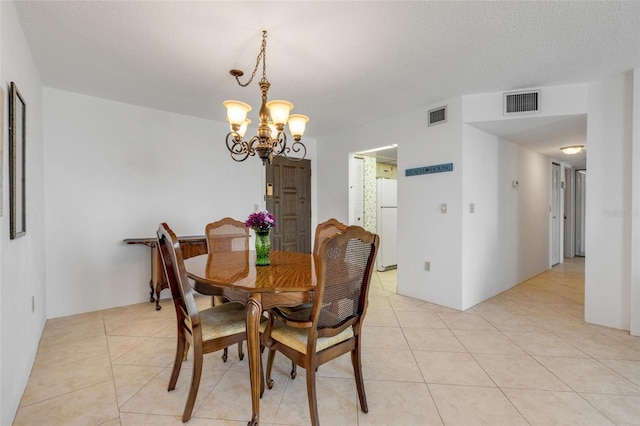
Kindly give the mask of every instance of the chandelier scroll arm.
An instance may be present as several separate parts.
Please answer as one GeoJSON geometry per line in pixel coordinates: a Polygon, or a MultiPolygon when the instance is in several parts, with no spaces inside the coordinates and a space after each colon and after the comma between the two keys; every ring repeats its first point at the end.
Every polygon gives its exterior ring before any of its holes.
{"type": "Polygon", "coordinates": [[[253,147],[256,137],[252,138],[249,142],[243,140],[238,133],[232,131],[227,134],[226,139],[226,144],[231,156],[234,161],[239,162],[246,160],[250,156],[255,156],[255,151],[253,147]]]}
{"type": "Polygon", "coordinates": [[[306,146],[302,142],[298,141],[294,141],[291,147],[287,147],[282,154],[290,160],[293,161],[301,161],[305,159],[306,155],[306,146]],[[292,152],[297,154],[301,153],[301,155],[294,157],[288,156],[292,152]]]}
{"type": "Polygon", "coordinates": [[[285,131],[278,131],[275,139],[272,139],[272,148],[273,154],[277,156],[280,155],[286,155],[286,151],[288,151],[287,144],[287,139],[285,131]]]}

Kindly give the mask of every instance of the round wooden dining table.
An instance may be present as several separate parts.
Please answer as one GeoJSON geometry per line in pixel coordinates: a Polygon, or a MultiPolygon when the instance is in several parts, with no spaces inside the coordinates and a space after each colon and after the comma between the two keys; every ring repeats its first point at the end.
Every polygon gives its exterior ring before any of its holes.
{"type": "Polygon", "coordinates": [[[310,254],[280,251],[270,251],[270,266],[255,266],[255,251],[238,251],[214,253],[192,257],[184,261],[187,274],[193,281],[193,289],[201,294],[223,296],[229,300],[245,303],[246,310],[247,343],[248,349],[252,404],[252,418],[248,425],[257,425],[259,421],[259,408],[261,385],[260,335],[259,333],[260,319],[264,310],[277,306],[294,306],[312,301],[316,283],[316,275],[313,256],[310,254]]]}

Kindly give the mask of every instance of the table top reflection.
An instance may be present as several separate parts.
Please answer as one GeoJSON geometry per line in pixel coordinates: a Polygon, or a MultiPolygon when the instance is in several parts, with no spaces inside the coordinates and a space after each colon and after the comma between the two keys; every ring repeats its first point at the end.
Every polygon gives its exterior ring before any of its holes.
{"type": "Polygon", "coordinates": [[[225,252],[205,254],[184,260],[188,276],[196,281],[196,285],[209,285],[254,293],[261,293],[308,291],[314,289],[316,285],[315,265],[311,254],[272,250],[270,254],[270,266],[255,266],[255,252],[251,251],[225,252]]]}

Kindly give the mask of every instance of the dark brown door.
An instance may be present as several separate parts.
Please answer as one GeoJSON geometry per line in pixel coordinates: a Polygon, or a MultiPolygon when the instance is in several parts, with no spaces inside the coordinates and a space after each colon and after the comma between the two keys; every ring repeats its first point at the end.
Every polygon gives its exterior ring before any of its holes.
{"type": "Polygon", "coordinates": [[[276,220],[276,227],[271,230],[271,249],[307,253],[311,253],[311,169],[310,160],[293,161],[283,157],[275,157],[272,164],[266,166],[266,209],[274,215],[276,220]]]}

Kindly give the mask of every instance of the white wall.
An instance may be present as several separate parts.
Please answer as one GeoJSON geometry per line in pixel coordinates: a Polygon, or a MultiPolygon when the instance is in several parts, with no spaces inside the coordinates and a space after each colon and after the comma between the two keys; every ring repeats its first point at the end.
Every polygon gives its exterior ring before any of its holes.
{"type": "MultiPolygon", "coordinates": [[[[321,167],[318,171],[319,218],[348,217],[348,153],[398,142],[398,293],[464,310],[549,268],[550,160],[544,156],[464,124],[468,122],[507,120],[502,114],[502,92],[467,96],[442,102],[383,121],[329,136],[318,144],[318,157],[321,167]],[[454,172],[405,177],[404,169],[450,162],[454,163],[454,172]],[[448,122],[429,127],[426,120],[428,109],[446,104],[448,109],[448,122]],[[448,214],[440,214],[441,203],[447,203],[448,214]],[[469,214],[469,205],[472,201],[476,206],[476,214],[469,214]],[[425,261],[431,262],[431,272],[425,271],[425,261]],[[516,190],[512,186],[513,179],[521,184],[516,190]]],[[[587,112],[588,84],[540,88],[543,110],[535,117],[583,114],[587,112]]]]}
{"type": "MultiPolygon", "coordinates": [[[[551,160],[544,156],[468,125],[464,126],[463,189],[463,308],[468,308],[525,280],[548,269],[550,252],[549,223],[550,188],[550,174],[551,160]],[[469,203],[475,203],[475,214],[469,213],[469,203]],[[515,189],[511,183],[516,179],[520,185],[515,189]]],[[[588,107],[588,84],[576,84],[540,88],[540,111],[528,117],[534,118],[586,114],[588,107]]],[[[503,113],[503,92],[463,96],[464,122],[474,124],[486,121],[525,120],[528,115],[518,114],[505,117],[503,113]]]]}
{"type": "Polygon", "coordinates": [[[343,132],[327,136],[318,141],[317,150],[319,168],[317,173],[318,189],[318,219],[322,221],[331,216],[348,222],[348,163],[349,153],[398,143],[398,289],[399,293],[457,308],[461,306],[460,288],[461,232],[461,172],[459,168],[461,157],[461,137],[460,100],[452,100],[449,104],[449,118],[447,123],[431,127],[427,127],[427,107],[404,113],[401,118],[395,117],[343,132]],[[454,171],[450,172],[406,178],[403,169],[449,162],[454,162],[454,171]],[[448,203],[449,211],[447,215],[440,215],[440,203],[448,203]],[[432,262],[432,270],[429,274],[423,270],[426,259],[432,262]]]}
{"type": "Polygon", "coordinates": [[[545,156],[465,124],[464,129],[463,182],[463,249],[462,305],[465,310],[547,269],[549,249],[549,216],[548,207],[550,183],[549,178],[550,160],[545,156]],[[474,203],[474,213],[470,213],[470,203],[474,203]],[[514,179],[520,183],[518,187],[513,186],[514,179]]]}
{"type": "Polygon", "coordinates": [[[426,110],[447,104],[447,122],[428,127],[426,111],[422,112],[417,123],[420,127],[411,132],[414,138],[405,138],[399,147],[398,170],[398,293],[457,309],[463,309],[461,281],[464,266],[462,260],[462,177],[464,168],[462,153],[462,118],[461,99],[457,98],[431,106],[426,110]],[[452,162],[454,171],[406,177],[403,170],[452,162]],[[447,204],[447,214],[441,214],[441,204],[447,204]],[[430,262],[430,272],[425,271],[425,261],[430,262]]]}
{"type": "MultiPolygon", "coordinates": [[[[4,123],[8,104],[6,94],[2,88],[0,104],[0,137],[0,153],[6,150],[8,134],[5,130],[4,123]]],[[[2,77],[2,65],[3,49],[2,40],[4,40],[2,28],[3,9],[0,5],[0,82],[2,82],[2,87],[6,87],[5,81],[2,77]]],[[[2,361],[3,357],[1,348],[5,346],[0,334],[0,383],[3,383],[3,366],[2,361]]],[[[1,273],[2,269],[2,245],[0,242],[0,298],[3,292],[1,273]]],[[[0,384],[0,413],[4,413],[3,406],[3,390],[0,384]]],[[[3,322],[3,313],[2,304],[0,301],[0,333],[2,332],[3,322]]],[[[0,191],[0,210],[2,210],[4,196],[1,188],[0,191]]],[[[3,155],[0,155],[0,170],[4,169],[3,155]]],[[[4,173],[0,173],[0,182],[5,182],[4,173]]],[[[4,236],[1,228],[5,225],[0,225],[0,239],[4,236]]],[[[0,423],[3,422],[2,414],[0,414],[0,423]]],[[[6,411],[13,413],[13,408],[6,411]]],[[[0,188],[4,185],[0,184],[0,188]]]]}
{"type": "Polygon", "coordinates": [[[589,84],[589,112],[587,138],[588,153],[587,160],[588,180],[586,202],[586,241],[587,259],[585,269],[585,320],[591,323],[628,330],[630,326],[630,309],[629,305],[631,265],[631,223],[640,220],[633,210],[631,193],[632,171],[638,164],[632,164],[633,96],[633,74],[629,71],[589,84]]]}
{"type": "MultiPolygon", "coordinates": [[[[532,117],[547,117],[580,114],[587,114],[589,92],[587,84],[573,84],[567,85],[534,88],[540,91],[539,113],[532,114],[532,117]]],[[[503,115],[503,92],[493,92],[481,94],[464,96],[464,122],[474,122],[504,120],[522,120],[527,115],[515,114],[507,116],[503,115]]]]}
{"type": "MultiPolygon", "coordinates": [[[[178,235],[203,235],[205,224],[228,215],[243,221],[257,204],[263,208],[264,168],[256,156],[239,163],[231,159],[224,143],[228,124],[164,112],[46,88],[44,94],[46,147],[47,271],[48,314],[49,318],[146,301],[149,299],[150,258],[148,247],[123,244],[123,238],[154,237],[160,222],[166,221],[178,235]]],[[[310,155],[314,154],[311,140],[310,155]]]]}
{"type": "MultiPolygon", "coordinates": [[[[548,230],[549,160],[543,156],[463,124],[463,99],[457,98],[402,115],[402,134],[414,137],[397,138],[397,120],[391,119],[330,137],[331,144],[318,142],[319,164],[331,166],[319,169],[319,218],[343,215],[347,216],[348,187],[347,164],[348,153],[398,142],[398,293],[461,310],[468,308],[548,268],[548,230]],[[404,177],[404,169],[450,162],[454,164],[453,172],[404,177]],[[447,104],[448,118],[446,123],[429,127],[426,120],[428,108],[447,104]],[[468,212],[470,202],[476,203],[476,213],[472,216],[468,212]],[[522,181],[522,186],[516,190],[510,184],[514,179],[522,181]],[[447,203],[447,214],[441,214],[441,203],[447,203]],[[425,261],[431,262],[431,271],[425,271],[425,261]]],[[[464,109],[477,121],[476,108],[488,110],[486,99],[472,98],[469,106],[465,97],[464,109]]],[[[501,115],[501,96],[497,105],[501,115]]]]}
{"type": "Polygon", "coordinates": [[[29,375],[46,318],[45,263],[44,195],[42,105],[41,83],[27,43],[17,18],[13,2],[0,2],[0,28],[1,86],[4,93],[3,135],[2,156],[2,216],[0,220],[0,320],[1,327],[0,360],[0,424],[5,425],[11,424],[29,375]],[[9,234],[8,125],[8,105],[9,85],[11,81],[15,82],[26,104],[26,235],[14,240],[9,240],[9,234]],[[35,311],[31,309],[31,297],[35,296],[35,311]]]}
{"type": "Polygon", "coordinates": [[[633,114],[632,151],[632,200],[631,204],[633,213],[632,218],[631,268],[630,315],[630,333],[636,336],[640,336],[640,260],[640,220],[640,174],[640,83],[640,67],[633,70],[633,104],[632,109],[635,113],[633,114]]]}

